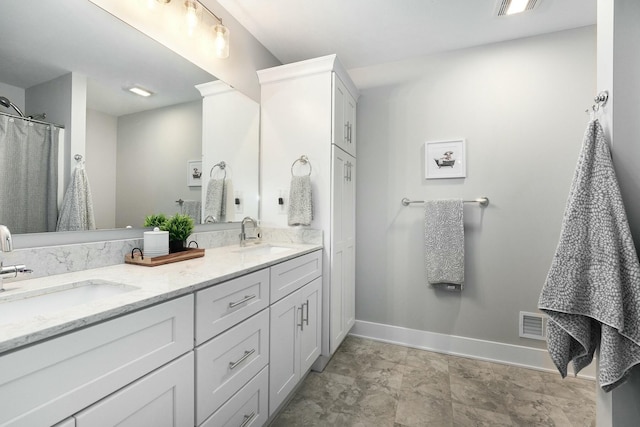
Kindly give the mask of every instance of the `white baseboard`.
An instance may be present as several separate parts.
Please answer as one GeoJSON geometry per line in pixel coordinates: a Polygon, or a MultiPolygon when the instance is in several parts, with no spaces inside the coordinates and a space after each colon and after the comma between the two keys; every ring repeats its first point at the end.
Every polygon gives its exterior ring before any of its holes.
{"type": "MultiPolygon", "coordinates": [[[[452,355],[544,371],[553,372],[557,371],[546,350],[496,342],[436,333],[371,322],[357,320],[350,334],[354,336],[426,350],[452,355]]],[[[595,362],[581,371],[577,377],[586,379],[595,380],[595,362]]]]}

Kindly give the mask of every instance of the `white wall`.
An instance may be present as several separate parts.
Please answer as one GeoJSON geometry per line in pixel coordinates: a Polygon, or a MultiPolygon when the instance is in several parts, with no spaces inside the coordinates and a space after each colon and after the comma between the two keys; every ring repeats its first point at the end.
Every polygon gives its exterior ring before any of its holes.
{"type": "Polygon", "coordinates": [[[119,117],[118,122],[117,172],[116,183],[116,227],[130,225],[141,228],[145,216],[156,213],[174,214],[181,211],[175,201],[181,198],[185,200],[200,200],[200,187],[187,187],[187,160],[201,160],[202,138],[202,101],[196,101],[119,117]]]}
{"type": "MultiPolygon", "coordinates": [[[[638,48],[640,41],[640,28],[637,23],[640,18],[640,4],[635,0],[598,0],[598,62],[597,83],[599,91],[608,91],[610,98],[599,117],[611,144],[612,157],[631,229],[637,249],[640,241],[640,203],[638,196],[640,189],[640,172],[637,166],[637,160],[640,156],[640,122],[638,118],[640,114],[640,55],[638,48]]],[[[636,367],[632,372],[629,381],[609,393],[605,393],[599,389],[597,396],[597,426],[602,427],[629,427],[638,425],[640,410],[638,403],[640,395],[640,370],[636,367]]]]}
{"type": "Polygon", "coordinates": [[[116,196],[116,161],[117,139],[117,118],[95,110],[87,109],[86,128],[87,128],[85,165],[91,188],[96,225],[96,229],[106,229],[115,228],[116,196]]]}
{"type": "Polygon", "coordinates": [[[543,342],[518,338],[518,311],[536,311],[538,298],[557,244],[564,207],[588,117],[584,109],[590,105],[595,92],[595,26],[446,53],[424,58],[349,71],[361,93],[358,106],[358,143],[356,317],[361,320],[471,338],[543,348],[543,342]],[[399,201],[404,197],[420,200],[447,198],[474,198],[487,195],[492,203],[485,210],[474,204],[465,206],[465,289],[460,293],[433,290],[424,283],[423,210],[420,206],[403,207],[399,201]],[[424,141],[466,137],[467,143],[467,179],[424,180],[424,141]]]}

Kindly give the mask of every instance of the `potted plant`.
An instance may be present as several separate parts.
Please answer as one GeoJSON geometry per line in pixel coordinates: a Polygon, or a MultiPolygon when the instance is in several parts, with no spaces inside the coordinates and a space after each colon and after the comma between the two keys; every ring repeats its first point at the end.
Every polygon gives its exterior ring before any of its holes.
{"type": "Polygon", "coordinates": [[[186,241],[193,231],[194,227],[193,219],[190,216],[181,214],[177,214],[167,219],[160,227],[161,230],[169,232],[169,249],[170,253],[178,252],[184,250],[186,245],[186,241]]]}
{"type": "Polygon", "coordinates": [[[159,228],[167,221],[167,217],[162,213],[158,214],[154,214],[146,216],[144,222],[144,227],[153,227],[151,228],[159,227],[159,228]]]}

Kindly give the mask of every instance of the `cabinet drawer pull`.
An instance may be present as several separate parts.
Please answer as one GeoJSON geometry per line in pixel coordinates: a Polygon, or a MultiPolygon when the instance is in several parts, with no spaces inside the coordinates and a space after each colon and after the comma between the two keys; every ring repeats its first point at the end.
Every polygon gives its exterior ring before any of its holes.
{"type": "Polygon", "coordinates": [[[304,319],[305,324],[308,326],[309,324],[309,301],[308,299],[304,305],[303,303],[303,306],[306,305],[306,317],[304,319]]]}
{"type": "Polygon", "coordinates": [[[256,295],[254,294],[252,295],[246,296],[242,299],[238,301],[229,303],[229,308],[233,308],[246,302],[256,297],[256,295]]]}
{"type": "Polygon", "coordinates": [[[244,415],[243,421],[240,425],[239,427],[246,427],[249,423],[255,416],[256,415],[255,411],[248,415],[244,415]]]}
{"type": "Polygon", "coordinates": [[[349,142],[349,124],[348,122],[344,125],[345,127],[344,138],[345,142],[349,142]]]}
{"type": "Polygon", "coordinates": [[[249,357],[254,353],[255,353],[255,349],[251,349],[253,350],[245,351],[243,356],[238,360],[235,362],[229,362],[229,369],[233,370],[234,369],[249,357]]]}

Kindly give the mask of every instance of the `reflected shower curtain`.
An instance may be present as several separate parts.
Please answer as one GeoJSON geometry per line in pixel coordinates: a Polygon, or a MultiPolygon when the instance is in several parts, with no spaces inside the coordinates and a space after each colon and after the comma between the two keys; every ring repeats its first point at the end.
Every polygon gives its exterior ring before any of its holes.
{"type": "Polygon", "coordinates": [[[56,126],[35,123],[17,118],[0,115],[0,224],[4,224],[14,233],[21,233],[55,231],[57,219],[58,156],[58,136],[60,129],[56,126]]]}

